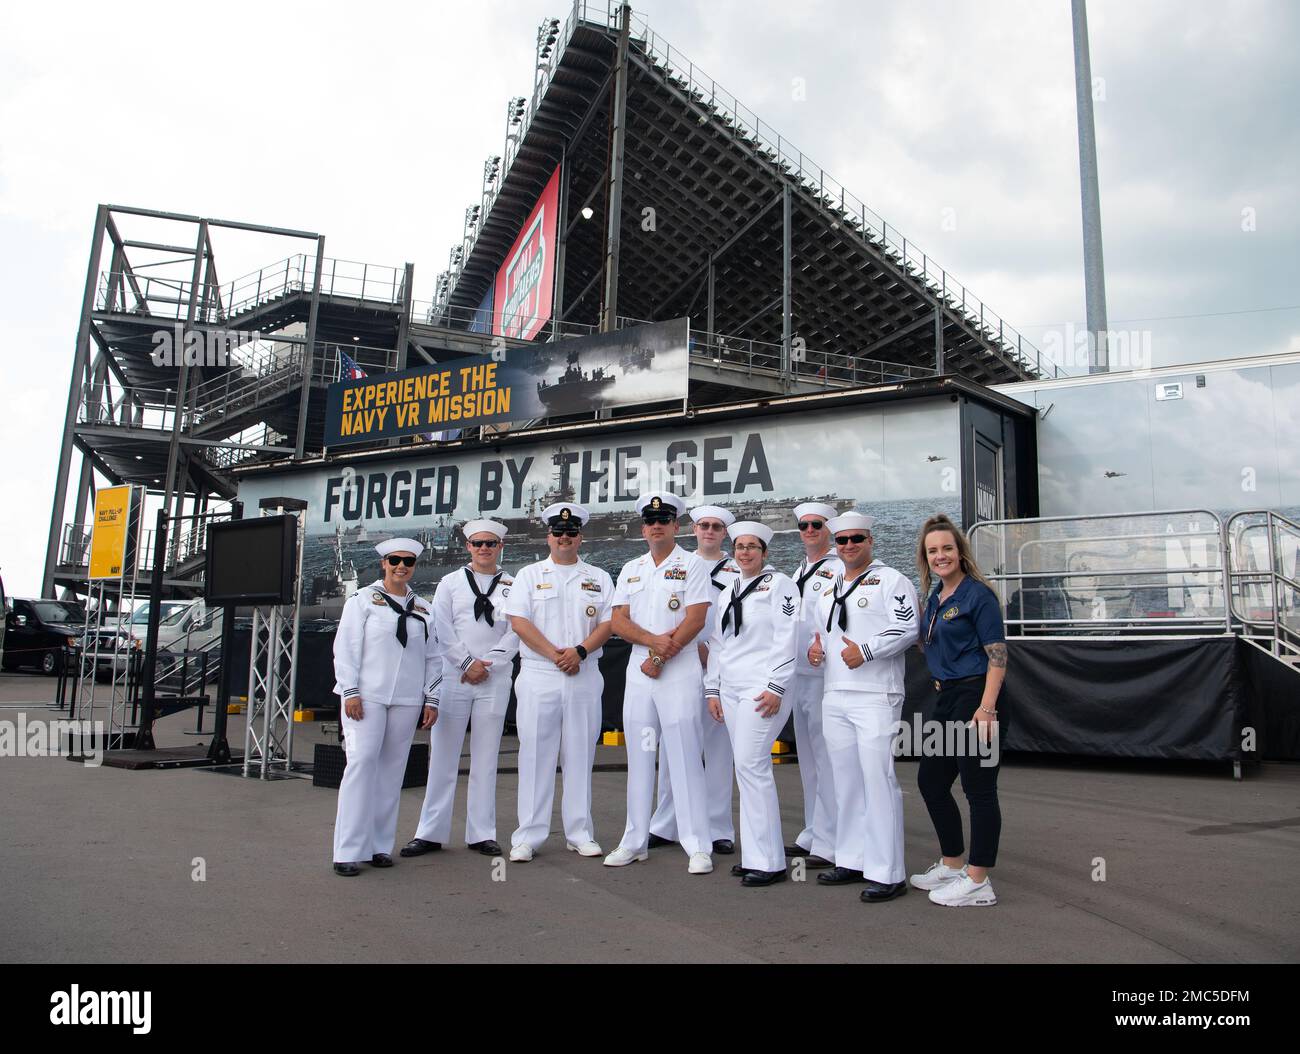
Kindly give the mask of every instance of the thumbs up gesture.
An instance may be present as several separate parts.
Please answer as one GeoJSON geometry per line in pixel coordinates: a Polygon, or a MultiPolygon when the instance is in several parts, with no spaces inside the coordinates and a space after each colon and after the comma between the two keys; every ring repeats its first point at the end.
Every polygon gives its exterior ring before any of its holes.
{"type": "Polygon", "coordinates": [[[865,658],[860,646],[846,636],[841,636],[845,646],[840,655],[848,668],[855,669],[864,664],[865,658]]]}
{"type": "Polygon", "coordinates": [[[820,639],[820,633],[817,632],[813,641],[809,647],[807,653],[808,662],[813,666],[820,666],[824,659],[824,651],[820,639]]]}

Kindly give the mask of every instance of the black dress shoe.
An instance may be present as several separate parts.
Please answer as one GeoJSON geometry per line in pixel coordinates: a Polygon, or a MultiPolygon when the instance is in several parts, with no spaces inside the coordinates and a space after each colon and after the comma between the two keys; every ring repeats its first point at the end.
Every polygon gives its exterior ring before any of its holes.
{"type": "Polygon", "coordinates": [[[891,884],[868,880],[865,888],[859,896],[862,901],[868,903],[877,903],[887,901],[903,895],[907,892],[907,883],[903,881],[891,884]]]}
{"type": "Polygon", "coordinates": [[[441,850],[442,846],[441,842],[430,841],[418,838],[414,838],[400,850],[401,857],[416,857],[432,851],[441,850]]]}
{"type": "Polygon", "coordinates": [[[661,837],[652,833],[649,835],[648,844],[648,848],[654,848],[673,845],[677,844],[674,840],[661,837]]]}
{"type": "Polygon", "coordinates": [[[370,862],[373,867],[380,868],[388,868],[394,866],[394,862],[389,854],[381,853],[372,855],[370,862]]]}
{"type": "Polygon", "coordinates": [[[830,868],[834,866],[833,862],[822,857],[809,854],[804,860],[804,865],[805,869],[816,870],[830,868]]]}
{"type": "Polygon", "coordinates": [[[730,855],[734,854],[735,850],[734,842],[730,839],[719,839],[712,842],[713,853],[724,855],[730,855]]]}
{"type": "Polygon", "coordinates": [[[784,847],[784,852],[787,857],[805,857],[810,855],[809,851],[795,844],[784,847]]]}
{"type": "Polygon", "coordinates": [[[345,877],[353,877],[358,875],[362,872],[360,868],[356,863],[346,862],[333,862],[333,869],[335,874],[345,877]]]}
{"type": "Polygon", "coordinates": [[[833,885],[866,882],[862,872],[837,866],[818,875],[816,880],[820,884],[833,885]]]}
{"type": "Polygon", "coordinates": [[[746,869],[740,864],[734,864],[730,870],[730,874],[734,877],[738,877],[742,878],[751,873],[751,869],[746,869]]]}
{"type": "Polygon", "coordinates": [[[501,846],[494,840],[490,839],[482,841],[468,844],[467,848],[488,856],[498,856],[502,855],[502,851],[501,846]]]}
{"type": "Polygon", "coordinates": [[[755,870],[750,872],[743,877],[741,884],[747,887],[767,886],[773,884],[786,881],[788,877],[787,872],[783,869],[775,872],[767,872],[755,870]]]}

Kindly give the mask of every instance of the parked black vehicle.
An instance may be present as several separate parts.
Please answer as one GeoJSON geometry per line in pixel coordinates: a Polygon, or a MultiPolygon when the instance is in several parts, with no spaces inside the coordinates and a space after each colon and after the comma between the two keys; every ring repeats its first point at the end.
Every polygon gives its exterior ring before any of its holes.
{"type": "Polygon", "coordinates": [[[62,666],[64,645],[75,645],[84,631],[86,616],[85,606],[77,602],[43,599],[12,598],[9,602],[4,634],[3,667],[7,671],[22,667],[35,667],[47,674],[57,674],[62,666]]]}

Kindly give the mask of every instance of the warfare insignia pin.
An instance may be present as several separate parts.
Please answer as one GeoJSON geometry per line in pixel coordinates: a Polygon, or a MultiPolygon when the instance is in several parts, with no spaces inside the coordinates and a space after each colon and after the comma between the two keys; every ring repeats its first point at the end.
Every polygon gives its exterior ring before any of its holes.
{"type": "Polygon", "coordinates": [[[864,608],[868,606],[868,602],[866,598],[860,598],[857,602],[857,606],[860,608],[864,608]]]}
{"type": "Polygon", "coordinates": [[[588,605],[586,609],[586,613],[587,617],[593,617],[596,615],[597,611],[596,607],[593,605],[588,605]]]}
{"type": "Polygon", "coordinates": [[[372,593],[372,604],[379,606],[386,606],[386,602],[383,596],[378,593],[372,593]]]}
{"type": "Polygon", "coordinates": [[[681,603],[678,597],[674,595],[668,601],[668,605],[669,610],[675,611],[679,609],[681,603]]]}
{"type": "Polygon", "coordinates": [[[942,616],[945,621],[950,620],[958,615],[959,611],[958,607],[954,606],[945,611],[942,616]]]}

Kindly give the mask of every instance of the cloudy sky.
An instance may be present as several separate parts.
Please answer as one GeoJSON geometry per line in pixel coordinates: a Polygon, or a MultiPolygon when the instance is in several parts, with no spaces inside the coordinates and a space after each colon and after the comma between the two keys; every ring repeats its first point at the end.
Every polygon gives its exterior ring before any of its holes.
{"type": "MultiPolygon", "coordinates": [[[[128,1],[111,9],[7,4],[0,16],[0,444],[0,569],[11,595],[37,589],[95,204],[127,204],[323,232],[328,256],[388,265],[415,264],[416,297],[427,300],[480,187],[482,158],[501,151],[507,99],[530,91],[536,25],[568,9],[546,2],[279,5],[229,0],[215,13],[201,7],[128,1]]],[[[1066,0],[800,3],[643,1],[635,8],[661,34],[1038,344],[1082,324],[1083,296],[1070,13],[1066,0]]],[[[1300,7],[1287,2],[1094,0],[1089,4],[1110,325],[1143,332],[1156,364],[1300,350],[1300,293],[1296,281],[1300,208],[1294,194],[1300,152],[1293,100],[1300,97],[1300,7]]],[[[268,246],[237,238],[217,247],[224,280],[267,262],[268,246]]]]}

